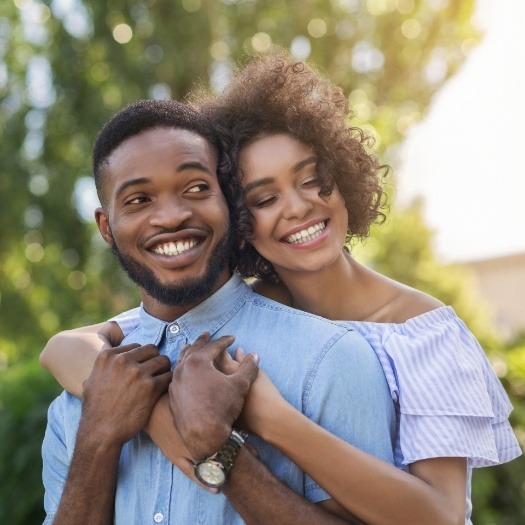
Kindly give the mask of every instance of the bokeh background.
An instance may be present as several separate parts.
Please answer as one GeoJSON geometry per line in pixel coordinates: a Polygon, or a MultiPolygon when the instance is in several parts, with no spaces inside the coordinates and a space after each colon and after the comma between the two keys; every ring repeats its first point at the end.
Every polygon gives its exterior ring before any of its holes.
{"type": "MultiPolygon", "coordinates": [[[[48,404],[59,391],[55,381],[38,365],[38,355],[48,338],[58,330],[100,321],[138,303],[136,291],[120,272],[94,226],[91,213],[96,203],[90,171],[91,145],[101,125],[126,104],[140,98],[183,98],[198,80],[219,91],[228,80],[235,63],[269,50],[273,44],[285,47],[298,57],[311,59],[344,90],[356,114],[353,121],[375,136],[375,152],[395,169],[389,183],[392,202],[388,223],[375,229],[367,242],[353,248],[357,257],[377,270],[432,294],[456,308],[483,345],[515,406],[511,421],[523,446],[525,439],[525,332],[502,333],[490,301],[479,288],[465,254],[445,249],[433,195],[443,186],[460,201],[439,200],[448,215],[462,209],[456,220],[458,227],[470,216],[471,188],[479,185],[481,173],[473,160],[491,149],[492,141],[478,148],[459,145],[456,159],[467,157],[460,172],[446,180],[450,168],[438,161],[450,157],[453,140],[485,125],[485,137],[507,133],[507,144],[513,135],[505,124],[510,110],[502,103],[510,98],[519,117],[521,99],[507,96],[513,82],[504,80],[496,67],[485,70],[490,92],[470,113],[460,113],[465,104],[442,106],[443,95],[476,59],[487,40],[489,20],[522,0],[497,0],[480,24],[480,5],[471,0],[289,0],[285,2],[258,0],[51,0],[3,0],[0,4],[0,308],[0,523],[33,525],[43,520],[40,449],[48,404]],[[487,110],[496,97],[493,121],[486,122],[487,110]],[[423,174],[431,170],[434,186],[425,186],[423,174]],[[450,119],[444,127],[434,124],[444,112],[450,119]],[[463,176],[470,177],[466,187],[458,185],[463,176]]],[[[525,460],[521,458],[505,466],[475,471],[473,492],[475,525],[525,524],[525,460]]],[[[484,192],[492,193],[503,175],[520,178],[520,164],[506,164],[504,150],[484,192]]],[[[509,227],[518,231],[519,218],[501,221],[501,211],[492,222],[500,220],[499,232],[484,235],[486,246],[499,246],[489,256],[499,256],[506,251],[498,240],[509,227]]],[[[521,196],[513,182],[505,191],[509,208],[519,209],[521,196]]],[[[474,226],[460,237],[470,246],[476,230],[474,226]]],[[[510,43],[502,47],[501,60],[518,48],[510,43]]],[[[462,97],[468,102],[483,84],[483,80],[462,97]]],[[[509,62],[509,72],[520,66],[519,60],[509,62]]],[[[503,38],[511,33],[503,22],[503,38]]]]}

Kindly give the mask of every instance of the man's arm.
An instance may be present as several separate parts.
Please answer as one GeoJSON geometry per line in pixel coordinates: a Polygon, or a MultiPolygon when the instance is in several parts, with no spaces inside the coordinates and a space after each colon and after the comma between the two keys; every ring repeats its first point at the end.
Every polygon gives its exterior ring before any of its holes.
{"type": "MultiPolygon", "coordinates": [[[[223,374],[215,367],[215,361],[233,341],[233,337],[222,337],[212,342],[206,333],[187,349],[183,350],[173,374],[173,380],[170,386],[170,405],[176,425],[194,460],[213,454],[226,442],[234,422],[240,414],[244,400],[257,374],[257,360],[251,353],[245,357],[237,371],[230,375],[223,374]]],[[[296,493],[277,479],[264,464],[243,447],[235,461],[223,491],[242,518],[249,524],[302,524],[312,522],[319,524],[361,523],[334,502],[321,504],[315,505],[296,493]],[[323,504],[330,508],[325,510],[323,504]]]]}
{"type": "Polygon", "coordinates": [[[75,449],[62,495],[53,523],[57,525],[108,525],[113,522],[115,494],[119,459],[122,446],[142,429],[148,419],[152,408],[161,394],[167,389],[171,378],[169,358],[159,356],[155,346],[128,345],[123,347],[101,351],[97,358],[93,369],[84,386],[84,401],[75,449]]]}
{"type": "Polygon", "coordinates": [[[222,491],[243,519],[249,525],[273,525],[277,523],[281,525],[303,525],[307,523],[314,523],[318,525],[330,525],[345,524],[360,525],[364,523],[351,515],[339,506],[332,500],[327,500],[319,504],[312,503],[299,495],[275,477],[271,471],[243,446],[231,470],[229,478],[222,491]]]}

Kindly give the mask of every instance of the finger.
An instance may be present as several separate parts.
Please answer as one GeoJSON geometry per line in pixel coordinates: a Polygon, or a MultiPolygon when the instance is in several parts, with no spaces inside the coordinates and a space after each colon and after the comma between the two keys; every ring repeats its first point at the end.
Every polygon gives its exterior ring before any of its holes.
{"type": "Polygon", "coordinates": [[[172,375],[171,371],[154,376],[152,378],[159,397],[162,394],[167,391],[172,379],[172,375]]]}
{"type": "Polygon", "coordinates": [[[184,358],[186,357],[187,351],[190,347],[191,345],[188,343],[182,347],[180,351],[176,362],[176,366],[183,361],[184,358]]]}
{"type": "Polygon", "coordinates": [[[234,342],[235,338],[230,335],[225,335],[205,345],[201,350],[201,352],[205,352],[212,360],[214,360],[219,357],[222,352],[223,352],[234,342]]]}
{"type": "Polygon", "coordinates": [[[128,352],[132,350],[141,346],[140,344],[136,343],[132,343],[130,344],[124,345],[111,348],[104,350],[100,353],[105,352],[109,354],[117,355],[123,353],[128,352]]]}
{"type": "Polygon", "coordinates": [[[240,363],[244,359],[245,355],[246,355],[241,347],[238,347],[235,351],[234,356],[236,361],[240,363]]]}
{"type": "Polygon", "coordinates": [[[149,344],[141,346],[131,349],[128,353],[129,357],[138,363],[141,363],[151,359],[159,355],[158,348],[154,345],[149,344]]]}
{"type": "Polygon", "coordinates": [[[190,347],[186,349],[186,355],[188,355],[195,351],[197,351],[203,347],[209,342],[211,337],[209,333],[208,332],[204,332],[196,339],[194,343],[189,346],[190,347]]]}
{"type": "Polygon", "coordinates": [[[141,368],[145,373],[153,376],[158,375],[165,372],[171,372],[171,365],[170,361],[168,357],[164,355],[158,355],[148,360],[140,363],[141,368]]]}
{"type": "Polygon", "coordinates": [[[245,395],[258,374],[259,368],[259,357],[256,353],[251,353],[246,355],[240,364],[238,370],[233,376],[241,390],[241,395],[245,395]]]}
{"type": "Polygon", "coordinates": [[[239,363],[231,357],[231,356],[226,350],[216,359],[216,363],[219,370],[227,375],[231,375],[239,368],[239,363]]]}

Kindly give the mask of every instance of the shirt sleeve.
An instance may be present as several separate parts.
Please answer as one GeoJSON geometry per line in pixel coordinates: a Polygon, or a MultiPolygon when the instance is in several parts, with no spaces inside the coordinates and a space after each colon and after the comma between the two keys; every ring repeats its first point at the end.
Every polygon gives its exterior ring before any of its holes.
{"type": "Polygon", "coordinates": [[[444,307],[415,318],[399,325],[392,325],[384,332],[381,344],[374,346],[388,377],[395,378],[396,384],[391,390],[399,409],[399,426],[398,445],[401,449],[403,466],[422,459],[437,457],[467,457],[472,468],[499,464],[513,459],[522,453],[508,420],[512,406],[505,391],[478,342],[450,307],[444,307]]]}
{"type": "Polygon", "coordinates": [[[136,307],[111,318],[108,321],[116,322],[119,326],[123,333],[124,337],[126,337],[138,327],[140,322],[140,307],[136,307]]]}
{"type": "MultiPolygon", "coordinates": [[[[306,416],[336,436],[364,451],[393,465],[393,446],[395,431],[395,415],[393,405],[383,371],[375,354],[366,341],[355,332],[349,331],[320,356],[310,375],[310,379],[305,389],[303,404],[306,416]]],[[[332,498],[314,480],[306,475],[305,484],[305,496],[314,503],[332,498]]]]}
{"type": "Polygon", "coordinates": [[[44,525],[52,524],[59,505],[63,489],[66,481],[70,460],[68,456],[65,440],[65,436],[63,420],[63,394],[51,404],[48,410],[48,422],[42,447],[43,467],[43,482],[45,490],[44,501],[44,506],[46,514],[44,525]]]}

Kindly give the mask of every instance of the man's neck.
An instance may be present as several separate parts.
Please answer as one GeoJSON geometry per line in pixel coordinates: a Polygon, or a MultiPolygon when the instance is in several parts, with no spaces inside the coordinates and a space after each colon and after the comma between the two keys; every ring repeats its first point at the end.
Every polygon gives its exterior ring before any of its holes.
{"type": "Polygon", "coordinates": [[[141,297],[145,311],[150,315],[156,318],[167,322],[171,322],[179,318],[203,302],[210,297],[228,282],[232,274],[228,271],[223,272],[208,295],[192,303],[186,305],[180,306],[167,305],[160,302],[148,294],[144,289],[140,288],[141,297]]]}

